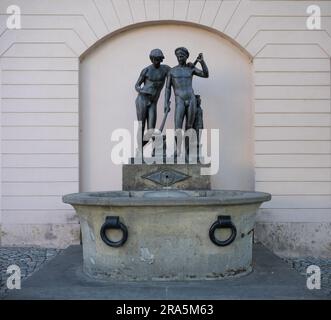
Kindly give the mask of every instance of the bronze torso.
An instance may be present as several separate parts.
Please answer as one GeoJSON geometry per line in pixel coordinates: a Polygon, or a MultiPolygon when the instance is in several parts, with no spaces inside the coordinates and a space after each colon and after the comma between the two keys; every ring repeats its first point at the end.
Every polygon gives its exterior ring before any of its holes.
{"type": "Polygon", "coordinates": [[[194,94],[192,86],[192,79],[194,68],[186,66],[177,66],[173,68],[172,68],[170,72],[172,83],[171,83],[173,87],[175,96],[181,98],[185,101],[191,99],[194,94]]]}

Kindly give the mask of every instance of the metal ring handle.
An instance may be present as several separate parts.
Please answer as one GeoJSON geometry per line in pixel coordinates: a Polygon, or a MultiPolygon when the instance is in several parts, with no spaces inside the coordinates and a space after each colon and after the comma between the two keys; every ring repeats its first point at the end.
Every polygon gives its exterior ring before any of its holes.
{"type": "Polygon", "coordinates": [[[119,217],[117,216],[107,216],[105,222],[102,226],[100,231],[100,235],[102,239],[108,246],[115,247],[121,247],[127,240],[128,236],[128,232],[127,228],[124,224],[119,221],[119,217]],[[112,241],[107,237],[106,232],[109,229],[119,229],[122,231],[123,235],[122,239],[118,241],[112,241]]]}
{"type": "Polygon", "coordinates": [[[230,216],[218,216],[217,221],[214,222],[210,228],[209,233],[210,240],[216,245],[219,246],[226,246],[230,244],[235,240],[237,233],[236,227],[235,226],[232,222],[230,216]],[[215,237],[215,230],[218,229],[227,229],[227,228],[231,229],[231,234],[229,238],[223,241],[219,240],[215,237]]]}

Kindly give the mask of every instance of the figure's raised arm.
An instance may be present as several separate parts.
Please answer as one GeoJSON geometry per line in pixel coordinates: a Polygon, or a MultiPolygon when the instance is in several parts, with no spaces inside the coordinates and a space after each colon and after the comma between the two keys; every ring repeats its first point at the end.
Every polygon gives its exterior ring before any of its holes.
{"type": "Polygon", "coordinates": [[[147,70],[147,68],[144,68],[141,72],[139,77],[135,85],[135,89],[139,94],[141,89],[141,84],[143,84],[144,83],[147,70]]]}
{"type": "Polygon", "coordinates": [[[199,62],[202,68],[202,70],[195,68],[193,74],[200,77],[207,78],[209,77],[209,71],[207,66],[204,60],[203,55],[204,54],[200,53],[197,59],[197,62],[199,62]]]}

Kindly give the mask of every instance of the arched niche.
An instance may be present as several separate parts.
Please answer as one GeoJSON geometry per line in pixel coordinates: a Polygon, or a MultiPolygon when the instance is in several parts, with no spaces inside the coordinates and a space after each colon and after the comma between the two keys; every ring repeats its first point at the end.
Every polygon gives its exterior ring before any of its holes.
{"type": "MultiPolygon", "coordinates": [[[[219,157],[220,161],[218,173],[212,176],[212,188],[254,190],[253,131],[253,92],[252,68],[250,56],[232,42],[213,31],[195,25],[170,23],[150,25],[139,25],[105,38],[82,56],[80,67],[80,191],[114,190],[121,189],[121,166],[112,163],[110,155],[114,143],[110,141],[112,132],[119,128],[125,128],[131,131],[133,139],[133,123],[136,118],[134,85],[142,69],[150,63],[149,53],[152,48],[161,48],[165,56],[164,63],[173,66],[177,64],[174,49],[179,46],[186,46],[191,54],[189,60],[194,61],[199,52],[203,52],[210,71],[210,77],[206,79],[195,77],[193,83],[195,94],[201,94],[205,128],[220,129],[219,157]]],[[[163,102],[164,96],[162,91],[159,102],[157,127],[161,124],[163,113],[163,102]]],[[[166,128],[173,128],[174,116],[174,98],[172,93],[172,110],[168,117],[166,128]]]]}

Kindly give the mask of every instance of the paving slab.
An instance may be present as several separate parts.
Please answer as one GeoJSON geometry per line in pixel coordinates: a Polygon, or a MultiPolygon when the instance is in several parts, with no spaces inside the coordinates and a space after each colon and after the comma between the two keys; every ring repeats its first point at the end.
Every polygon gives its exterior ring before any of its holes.
{"type": "Polygon", "coordinates": [[[93,299],[144,300],[148,299],[157,300],[174,300],[217,299],[331,299],[331,296],[321,290],[309,290],[306,286],[306,278],[290,267],[287,263],[259,244],[255,244],[253,251],[253,273],[237,278],[229,278],[218,280],[194,281],[162,281],[132,282],[114,281],[110,282],[94,280],[85,275],[82,270],[82,246],[71,246],[64,250],[42,268],[24,281],[20,290],[11,291],[3,298],[8,300],[29,299],[93,299]]]}

